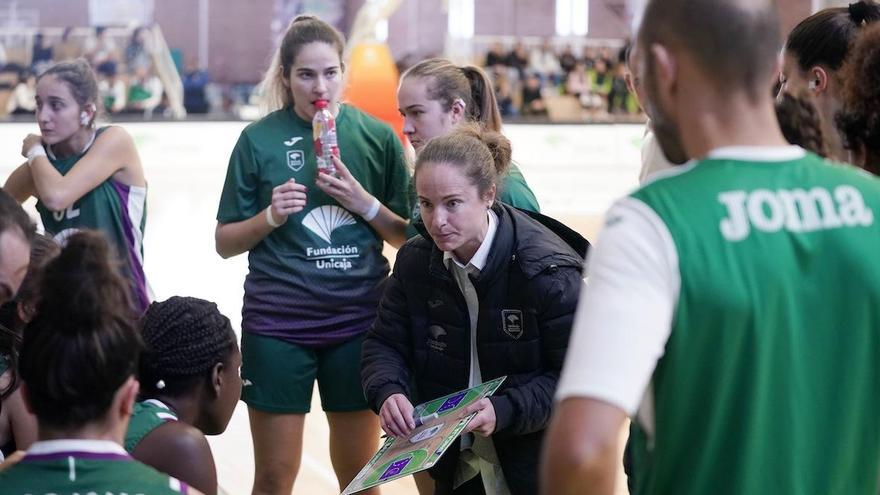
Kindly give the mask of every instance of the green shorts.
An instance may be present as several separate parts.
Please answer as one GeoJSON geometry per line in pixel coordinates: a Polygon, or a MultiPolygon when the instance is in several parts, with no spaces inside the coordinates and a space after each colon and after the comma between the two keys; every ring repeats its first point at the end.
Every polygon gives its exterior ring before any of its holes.
{"type": "Polygon", "coordinates": [[[249,406],[264,412],[282,414],[304,414],[309,412],[315,379],[317,380],[323,410],[329,412],[349,412],[369,409],[361,384],[360,367],[363,335],[333,346],[321,348],[304,347],[280,339],[243,332],[241,342],[242,362],[241,373],[243,385],[241,398],[249,406]]]}

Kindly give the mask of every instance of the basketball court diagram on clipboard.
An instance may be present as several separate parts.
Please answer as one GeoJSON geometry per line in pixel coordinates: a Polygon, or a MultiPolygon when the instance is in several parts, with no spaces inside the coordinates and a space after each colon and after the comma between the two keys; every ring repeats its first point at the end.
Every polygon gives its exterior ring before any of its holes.
{"type": "Polygon", "coordinates": [[[343,492],[342,495],[349,495],[432,467],[478,413],[462,416],[462,412],[470,405],[485,397],[492,395],[498,388],[506,377],[500,377],[483,384],[420,404],[414,408],[415,428],[408,437],[388,437],[378,451],[343,492]]]}

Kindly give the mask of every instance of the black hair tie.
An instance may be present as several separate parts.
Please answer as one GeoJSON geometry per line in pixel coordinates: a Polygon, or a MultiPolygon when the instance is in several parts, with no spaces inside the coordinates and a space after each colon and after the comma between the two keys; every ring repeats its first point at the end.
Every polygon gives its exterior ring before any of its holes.
{"type": "Polygon", "coordinates": [[[864,24],[869,13],[869,7],[867,3],[863,1],[859,1],[848,5],[848,11],[851,18],[855,24],[860,25],[864,24]]]}

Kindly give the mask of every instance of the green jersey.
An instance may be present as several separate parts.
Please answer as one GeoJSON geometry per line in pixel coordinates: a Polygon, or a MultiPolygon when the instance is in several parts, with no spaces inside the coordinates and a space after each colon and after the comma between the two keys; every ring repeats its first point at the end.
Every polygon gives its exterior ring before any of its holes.
{"type": "MultiPolygon", "coordinates": [[[[55,212],[48,209],[40,200],[36,205],[46,232],[54,236],[60,243],[79,229],[94,229],[103,232],[115,249],[122,262],[123,270],[132,282],[133,299],[139,310],[145,310],[150,302],[143,266],[143,238],[146,219],[146,188],[123,184],[110,177],[80,198],[63,211],[55,212]]],[[[47,150],[49,160],[61,175],[66,175],[89,150],[91,145],[83,153],[60,159],[47,150]]],[[[98,129],[96,136],[100,136],[106,128],[98,129]]]]}
{"type": "MultiPolygon", "coordinates": [[[[515,163],[511,162],[507,174],[504,178],[501,186],[499,189],[498,200],[507,204],[521,209],[540,213],[540,208],[537,199],[532,191],[529,187],[522,173],[519,168],[515,163]]],[[[407,238],[413,237],[419,234],[415,224],[422,223],[418,200],[413,185],[410,189],[410,204],[413,204],[410,214],[410,221],[407,227],[407,238]]]]}
{"type": "Polygon", "coordinates": [[[880,212],[880,181],[847,166],[833,164],[795,148],[728,148],[715,151],[706,159],[662,173],[611,210],[590,263],[589,281],[576,321],[558,396],[588,396],[614,404],[635,416],[630,437],[631,479],[635,494],[726,494],[765,493],[878,494],[880,387],[880,267],[872,260],[880,248],[880,233],[874,216],[880,212]]]}
{"type": "Polygon", "coordinates": [[[135,494],[144,495],[176,495],[188,493],[187,485],[170,476],[162,474],[149,467],[134,460],[116,443],[104,441],[59,440],[34,443],[19,463],[0,473],[0,495],[86,495],[90,494],[111,495],[135,494]]]}
{"type": "MultiPolygon", "coordinates": [[[[219,223],[232,223],[250,219],[270,205],[273,188],[291,179],[307,186],[307,205],[301,212],[291,215],[283,225],[270,233],[249,251],[249,273],[245,281],[242,331],[284,339],[299,345],[322,346],[345,341],[365,332],[375,317],[383,281],[390,268],[382,253],[383,240],[360,216],[346,210],[314,184],[317,173],[311,126],[289,107],[272,113],[244,129],[232,153],[217,217],[219,223]]],[[[342,105],[336,120],[338,144],[342,161],[362,186],[383,204],[403,218],[408,214],[407,193],[409,178],[400,142],[390,127],[353,107],[342,105]]]]}
{"type": "Polygon", "coordinates": [[[165,404],[155,399],[150,399],[136,403],[129,423],[125,438],[124,445],[126,451],[132,453],[141,440],[158,427],[166,423],[179,420],[177,415],[165,404]]]}

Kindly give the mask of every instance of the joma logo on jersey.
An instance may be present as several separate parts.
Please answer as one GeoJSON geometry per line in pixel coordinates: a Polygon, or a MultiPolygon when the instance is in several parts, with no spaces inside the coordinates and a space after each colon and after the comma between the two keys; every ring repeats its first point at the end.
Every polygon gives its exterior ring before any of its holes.
{"type": "Polygon", "coordinates": [[[304,156],[304,152],[301,150],[289,150],[286,155],[287,157],[287,163],[289,168],[296,172],[303,168],[305,163],[304,156]]]}
{"type": "Polygon", "coordinates": [[[834,188],[833,193],[825,188],[816,187],[809,190],[799,189],[773,191],[765,189],[760,189],[750,192],[739,190],[720,193],[718,199],[727,209],[727,217],[721,220],[720,229],[723,236],[730,241],[739,241],[748,237],[752,228],[762,232],[776,232],[783,229],[792,232],[808,232],[846,227],[869,226],[873,224],[874,216],[872,210],[865,205],[864,199],[860,191],[850,185],[842,185],[834,188]]]}

